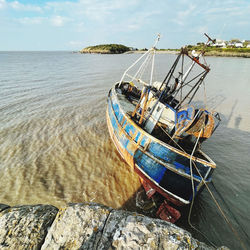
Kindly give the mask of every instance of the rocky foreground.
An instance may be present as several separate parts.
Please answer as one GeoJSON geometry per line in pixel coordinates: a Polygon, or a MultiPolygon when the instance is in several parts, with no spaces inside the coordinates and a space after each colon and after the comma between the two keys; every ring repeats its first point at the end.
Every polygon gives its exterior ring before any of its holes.
{"type": "MultiPolygon", "coordinates": [[[[60,209],[50,205],[33,205],[10,207],[6,205],[0,204],[0,249],[98,249],[214,249],[195,239],[186,231],[170,223],[161,220],[149,218],[140,214],[119,210],[114,210],[105,206],[92,203],[83,203],[81,204],[72,204],[60,209]]],[[[218,249],[228,249],[222,247],[218,249]]]]}

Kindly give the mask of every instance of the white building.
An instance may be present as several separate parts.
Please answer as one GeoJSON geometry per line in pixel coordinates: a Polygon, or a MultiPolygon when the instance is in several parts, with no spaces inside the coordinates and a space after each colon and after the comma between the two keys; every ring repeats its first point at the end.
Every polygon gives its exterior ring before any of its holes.
{"type": "Polygon", "coordinates": [[[233,45],[237,48],[243,48],[243,43],[241,42],[237,42],[233,45]]]}
{"type": "Polygon", "coordinates": [[[212,45],[216,47],[226,48],[226,44],[224,40],[216,39],[216,43],[214,44],[212,45]]]}

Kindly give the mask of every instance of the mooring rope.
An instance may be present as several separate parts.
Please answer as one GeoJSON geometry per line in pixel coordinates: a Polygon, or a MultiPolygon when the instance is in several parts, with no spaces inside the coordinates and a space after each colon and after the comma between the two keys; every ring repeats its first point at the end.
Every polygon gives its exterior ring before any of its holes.
{"type": "Polygon", "coordinates": [[[197,146],[201,133],[204,128],[205,124],[203,122],[203,127],[200,131],[199,136],[198,136],[192,152],[191,154],[190,161],[190,171],[192,186],[193,195],[191,204],[188,217],[188,222],[191,227],[202,234],[214,247],[216,247],[203,233],[194,227],[191,223],[191,214],[194,201],[195,192],[194,187],[193,175],[192,168],[192,163],[193,163],[195,168],[202,180],[202,181],[206,187],[210,194],[217,207],[221,213],[223,217],[234,234],[241,244],[244,250],[246,248],[238,233],[230,222],[219,204],[204,179],[195,163],[196,162],[193,162],[192,158],[193,155],[197,146]]]}
{"type": "MultiPolygon", "coordinates": [[[[200,172],[195,163],[192,159],[192,156],[194,153],[198,143],[202,129],[201,129],[198,137],[194,147],[190,158],[190,163],[191,161],[194,165],[197,171],[209,193],[223,217],[226,222],[235,236],[239,241],[243,249],[247,249],[245,246],[238,233],[230,222],[226,215],[225,214],[214,196],[203,177],[200,172]]],[[[189,213],[188,218],[188,222],[191,227],[198,232],[205,238],[206,238],[209,243],[213,246],[216,247],[214,243],[213,243],[199,230],[192,225],[190,220],[191,216],[194,199],[194,187],[193,180],[192,167],[190,167],[191,178],[192,184],[193,195],[189,213]]],[[[158,125],[167,136],[180,148],[183,152],[188,154],[165,130],[165,129],[158,125]]]]}
{"type": "Polygon", "coordinates": [[[191,220],[191,215],[194,201],[195,193],[194,183],[193,176],[192,161],[193,163],[192,158],[197,146],[201,133],[204,127],[204,123],[203,126],[203,127],[200,131],[197,139],[191,154],[190,161],[190,173],[192,186],[192,190],[193,194],[191,203],[188,216],[188,222],[191,228],[192,228],[201,234],[213,247],[217,247],[214,243],[209,240],[204,233],[203,233],[195,227],[192,225],[191,220]]]}
{"type": "Polygon", "coordinates": [[[243,249],[247,250],[247,247],[246,249],[245,245],[241,239],[237,231],[236,230],[230,222],[228,218],[227,217],[219,204],[211,191],[204,179],[200,173],[200,172],[197,167],[195,163],[194,164],[194,165],[203,182],[212,198],[220,212],[226,222],[235,236],[239,241],[243,249]]]}

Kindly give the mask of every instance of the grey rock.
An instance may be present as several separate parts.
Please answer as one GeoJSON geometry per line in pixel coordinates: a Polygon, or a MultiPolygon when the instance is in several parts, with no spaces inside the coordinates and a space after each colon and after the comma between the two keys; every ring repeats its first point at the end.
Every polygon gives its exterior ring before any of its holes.
{"type": "Polygon", "coordinates": [[[6,209],[7,208],[11,207],[5,204],[1,204],[0,202],[0,212],[6,209]]]}
{"type": "Polygon", "coordinates": [[[52,223],[57,213],[58,209],[52,206],[48,205],[33,205],[28,206],[20,206],[8,208],[0,212],[0,249],[39,249],[43,243],[48,229],[52,223]]]}
{"type": "Polygon", "coordinates": [[[192,238],[191,234],[184,230],[170,223],[161,220],[149,218],[145,216],[130,212],[119,210],[113,210],[104,206],[92,203],[87,203],[83,204],[72,204],[59,210],[57,216],[50,229],[43,245],[41,249],[117,249],[201,249],[214,249],[192,238]]]}
{"type": "Polygon", "coordinates": [[[102,235],[102,231],[106,221],[110,213],[111,209],[104,206],[91,203],[86,203],[82,204],[72,204],[59,210],[54,222],[49,230],[48,234],[42,247],[42,249],[83,249],[97,249],[98,243],[102,235]]]}
{"type": "Polygon", "coordinates": [[[98,249],[172,249],[214,249],[207,246],[203,243],[201,243],[192,238],[191,234],[184,230],[172,224],[162,220],[154,219],[141,215],[134,213],[116,210],[111,212],[111,213],[106,223],[101,240],[98,246],[98,249]]]}
{"type": "MultiPolygon", "coordinates": [[[[193,238],[190,233],[170,223],[158,219],[154,219],[135,213],[119,210],[114,210],[105,206],[92,203],[83,203],[81,204],[70,204],[60,209],[47,205],[25,206],[6,208],[0,213],[0,249],[74,249],[143,249],[194,249],[205,250],[214,249],[193,238]]],[[[226,246],[217,249],[227,250],[226,246]]]]}

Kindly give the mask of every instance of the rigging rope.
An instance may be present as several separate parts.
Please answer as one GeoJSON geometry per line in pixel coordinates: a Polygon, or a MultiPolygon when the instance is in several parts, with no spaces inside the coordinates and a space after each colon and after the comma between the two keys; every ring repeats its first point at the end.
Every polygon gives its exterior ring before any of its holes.
{"type": "Polygon", "coordinates": [[[146,68],[147,68],[152,56],[152,55],[153,54],[149,53],[145,60],[138,70],[135,75],[135,77],[138,76],[138,78],[142,78],[142,76],[144,73],[146,68]]]}
{"type": "MultiPolygon", "coordinates": [[[[221,214],[235,236],[239,241],[243,249],[247,249],[245,246],[238,233],[230,222],[226,215],[225,214],[214,196],[203,177],[200,172],[195,163],[192,159],[194,153],[198,143],[201,133],[201,131],[204,129],[201,129],[198,137],[194,147],[190,158],[190,162],[192,162],[202,180],[210,195],[215,203],[221,214]]],[[[216,247],[203,233],[192,225],[190,219],[193,205],[194,199],[194,188],[193,179],[192,168],[190,165],[190,169],[192,185],[193,195],[191,204],[188,218],[188,222],[193,229],[194,229],[198,232],[205,237],[212,246],[216,247]]],[[[167,136],[180,148],[183,152],[188,154],[173,138],[169,135],[165,129],[158,124],[158,125],[167,136]]],[[[151,118],[155,119],[152,117],[151,117],[151,118]]]]}

